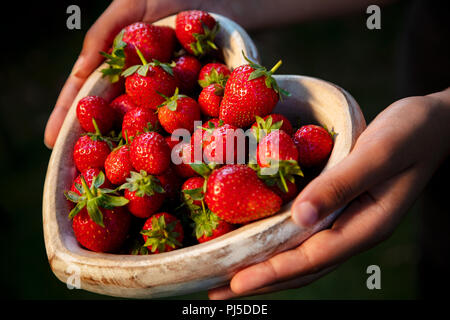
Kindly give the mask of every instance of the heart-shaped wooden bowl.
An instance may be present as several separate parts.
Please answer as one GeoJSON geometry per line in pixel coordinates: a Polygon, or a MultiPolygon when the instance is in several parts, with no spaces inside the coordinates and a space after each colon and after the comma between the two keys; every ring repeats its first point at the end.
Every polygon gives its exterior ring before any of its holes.
{"type": "MultiPolygon", "coordinates": [[[[89,78],[80,91],[69,111],[58,137],[49,162],[44,189],[43,204],[43,224],[46,249],[50,265],[54,273],[61,281],[76,284],[78,279],[82,289],[102,294],[120,297],[143,298],[150,298],[184,294],[216,287],[225,283],[241,268],[262,261],[275,254],[299,244],[314,233],[330,225],[338,214],[337,211],[310,228],[304,229],[295,226],[290,217],[290,204],[285,205],[279,213],[271,217],[251,223],[211,241],[165,253],[143,256],[123,255],[92,252],[82,248],[75,239],[68,216],[69,206],[62,192],[69,189],[76,173],[72,155],[72,150],[81,130],[76,118],[76,104],[82,97],[89,95],[98,95],[110,100],[118,94],[117,88],[101,77],[100,66],[89,78]]],[[[344,90],[330,83],[314,78],[287,75],[275,77],[280,86],[293,94],[278,104],[275,111],[283,114],[293,120],[300,116],[304,123],[317,122],[335,130],[337,135],[332,153],[324,171],[343,159],[350,151],[357,138],[366,125],[356,101],[344,90]]],[[[231,68],[246,63],[241,54],[242,49],[250,59],[258,61],[258,54],[255,46],[244,30],[232,21],[219,15],[214,15],[221,25],[218,42],[224,53],[225,61],[231,68]]],[[[158,22],[156,24],[174,26],[174,15],[158,22]]]]}

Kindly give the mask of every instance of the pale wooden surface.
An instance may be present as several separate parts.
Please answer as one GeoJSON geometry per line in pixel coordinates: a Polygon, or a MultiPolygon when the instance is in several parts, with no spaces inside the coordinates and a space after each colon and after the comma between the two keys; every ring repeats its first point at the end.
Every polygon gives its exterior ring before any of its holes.
{"type": "MultiPolygon", "coordinates": [[[[62,191],[69,189],[76,172],[72,157],[73,146],[81,131],[76,119],[75,111],[78,100],[87,95],[99,95],[109,99],[117,95],[117,88],[112,87],[106,79],[102,79],[98,70],[91,75],[74,102],[63,125],[50,159],[44,188],[43,207],[43,221],[46,250],[51,268],[60,281],[66,282],[74,267],[80,271],[81,288],[89,291],[118,297],[151,298],[182,294],[211,288],[226,283],[237,270],[263,260],[277,253],[299,244],[312,234],[328,226],[338,214],[337,212],[308,229],[302,229],[294,225],[290,218],[290,204],[286,205],[279,214],[247,225],[212,241],[166,253],[146,256],[117,255],[91,252],[80,247],[75,238],[68,217],[69,207],[62,191]]],[[[349,153],[357,137],[366,126],[358,105],[350,95],[339,87],[318,79],[299,76],[283,76],[279,75],[275,76],[280,86],[291,92],[292,96],[286,99],[276,107],[276,111],[284,114],[292,119],[298,116],[306,120],[315,120],[332,128],[338,133],[333,151],[325,169],[335,165],[349,153]]],[[[222,26],[219,36],[219,46],[224,46],[224,55],[229,66],[236,67],[244,63],[241,53],[243,49],[251,59],[259,60],[256,48],[246,33],[232,21],[215,14],[222,26]]],[[[174,18],[170,17],[157,23],[173,26],[174,18]]]]}

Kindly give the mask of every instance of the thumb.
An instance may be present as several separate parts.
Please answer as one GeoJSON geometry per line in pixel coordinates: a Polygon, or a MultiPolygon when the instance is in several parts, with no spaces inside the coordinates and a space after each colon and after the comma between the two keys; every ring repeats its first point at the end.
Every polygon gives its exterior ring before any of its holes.
{"type": "Polygon", "coordinates": [[[374,144],[370,147],[358,148],[356,145],[353,151],[344,159],[336,165],[322,173],[308,184],[298,196],[293,204],[291,214],[294,222],[301,227],[309,227],[327,215],[345,206],[355,198],[366,191],[372,186],[393,174],[395,166],[387,165],[387,161],[393,161],[386,149],[380,150],[374,144]]]}

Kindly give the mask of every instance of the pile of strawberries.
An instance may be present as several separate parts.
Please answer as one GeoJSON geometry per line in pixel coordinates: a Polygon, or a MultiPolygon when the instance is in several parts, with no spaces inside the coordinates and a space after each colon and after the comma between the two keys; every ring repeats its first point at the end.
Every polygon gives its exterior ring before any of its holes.
{"type": "Polygon", "coordinates": [[[110,102],[98,96],[87,96],[79,101],[76,112],[79,123],[84,131],[75,144],[73,151],[74,162],[79,173],[65,197],[74,205],[69,215],[76,238],[82,246],[92,251],[140,254],[160,253],[210,240],[226,233],[248,222],[275,214],[283,204],[295,198],[306,180],[305,176],[316,174],[327,161],[333,147],[333,134],[318,125],[305,125],[296,131],[286,116],[271,113],[281,97],[289,94],[278,86],[272,75],[282,62],[268,70],[245,57],[248,63],[231,71],[225,64],[214,39],[220,26],[210,14],[200,11],[184,11],[177,15],[175,29],[139,22],[125,27],[117,36],[109,53],[103,53],[109,66],[101,71],[113,81],[124,84],[125,92],[110,102]]]}

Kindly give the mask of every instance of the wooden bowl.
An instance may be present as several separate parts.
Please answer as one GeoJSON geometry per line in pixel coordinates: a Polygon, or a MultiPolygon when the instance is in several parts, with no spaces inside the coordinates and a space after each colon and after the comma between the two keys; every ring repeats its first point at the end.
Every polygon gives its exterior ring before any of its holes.
{"type": "MultiPolygon", "coordinates": [[[[76,118],[76,105],[81,98],[88,95],[98,95],[110,100],[118,94],[117,88],[101,77],[100,66],[88,79],[73,103],[61,129],[49,162],[43,196],[43,224],[46,249],[50,266],[57,278],[64,282],[78,277],[81,289],[106,295],[131,298],[152,298],[184,294],[208,289],[225,284],[241,268],[264,260],[275,254],[298,245],[312,234],[330,225],[339,212],[335,212],[312,227],[305,229],[297,227],[290,218],[291,203],[285,205],[279,213],[271,217],[247,225],[211,241],[165,253],[143,256],[123,255],[91,252],[81,247],[75,239],[68,215],[69,205],[63,194],[63,190],[68,190],[77,172],[73,163],[72,150],[81,130],[76,118]]],[[[275,77],[281,87],[291,92],[292,96],[277,105],[275,112],[281,113],[292,119],[299,117],[306,122],[317,122],[335,130],[338,134],[329,160],[324,170],[328,169],[340,161],[349,153],[357,138],[365,127],[365,121],[355,100],[344,90],[330,83],[314,78],[300,76],[280,75],[275,77]]],[[[242,49],[252,60],[258,60],[258,53],[253,43],[243,29],[228,19],[219,15],[214,15],[222,27],[218,37],[218,43],[223,49],[226,63],[233,68],[245,63],[241,53],[242,49]]],[[[158,21],[160,25],[174,26],[174,16],[158,21]]]]}

